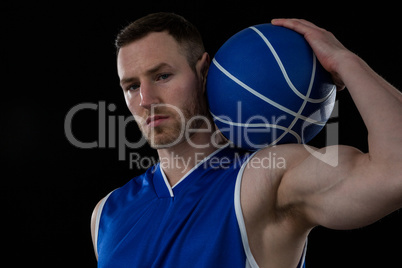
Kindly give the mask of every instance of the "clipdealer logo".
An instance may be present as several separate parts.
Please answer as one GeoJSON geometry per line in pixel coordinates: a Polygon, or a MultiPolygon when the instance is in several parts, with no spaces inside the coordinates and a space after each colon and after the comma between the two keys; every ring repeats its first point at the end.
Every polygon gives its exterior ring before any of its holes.
{"type": "MultiPolygon", "coordinates": [[[[113,149],[117,149],[119,161],[125,161],[127,154],[126,152],[127,148],[132,149],[138,149],[144,146],[147,142],[144,136],[135,141],[131,141],[127,139],[126,128],[132,123],[136,124],[136,118],[132,115],[128,116],[113,114],[116,110],[116,105],[112,103],[108,104],[104,101],[100,101],[97,103],[80,103],[71,108],[66,114],[64,122],[64,130],[66,138],[73,146],[83,149],[90,149],[97,148],[102,149],[106,148],[113,149]],[[76,117],[80,116],[80,113],[86,110],[94,111],[98,114],[93,118],[98,121],[98,134],[96,140],[88,141],[79,140],[74,133],[78,129],[73,129],[73,122],[76,117]]],[[[307,145],[302,144],[311,155],[331,166],[336,167],[338,164],[338,147],[333,145],[337,145],[339,141],[338,101],[336,101],[331,115],[325,127],[325,148],[317,150],[307,145]]],[[[144,157],[140,157],[137,152],[129,153],[130,169],[138,167],[139,163],[156,163],[156,159],[150,159],[148,162],[144,161],[144,157]]],[[[320,120],[321,111],[319,110],[310,116],[320,120]]],[[[177,107],[169,107],[177,111],[179,115],[184,121],[184,116],[177,107]]],[[[180,136],[184,135],[184,131],[190,126],[185,125],[183,120],[183,128],[180,136]]],[[[305,121],[302,129],[306,129],[311,123],[305,121]]],[[[210,131],[214,126],[208,126],[210,131]]],[[[137,118],[138,121],[144,120],[141,118],[137,118]]],[[[197,147],[196,143],[190,145],[197,147]]],[[[205,117],[205,122],[210,123],[205,117]]],[[[194,128],[189,131],[197,131],[194,128]]],[[[201,129],[198,131],[205,131],[205,129],[201,129]]],[[[267,133],[267,135],[272,135],[272,133],[267,133]]]]}
{"type": "Polygon", "coordinates": [[[123,162],[126,158],[126,148],[138,149],[145,145],[147,142],[143,136],[138,140],[133,142],[129,141],[126,136],[126,128],[131,123],[135,123],[135,118],[133,115],[126,117],[122,115],[107,114],[116,111],[116,105],[112,103],[107,106],[105,101],[100,101],[97,103],[83,103],[76,105],[67,112],[64,122],[64,130],[67,140],[74,146],[82,149],[103,148],[109,148],[113,149],[117,148],[118,152],[118,160],[123,162]],[[82,110],[90,110],[97,111],[98,129],[98,138],[94,141],[82,141],[76,138],[73,132],[72,126],[73,120],[82,110]],[[116,129],[116,123],[117,125],[117,132],[116,129]]]}

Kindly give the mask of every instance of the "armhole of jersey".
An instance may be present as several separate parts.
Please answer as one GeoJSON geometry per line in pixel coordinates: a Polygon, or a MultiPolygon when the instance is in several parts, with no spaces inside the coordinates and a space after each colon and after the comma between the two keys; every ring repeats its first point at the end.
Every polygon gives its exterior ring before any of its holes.
{"type": "Polygon", "coordinates": [[[103,208],[108,198],[113,192],[114,190],[112,191],[102,199],[102,201],[99,206],[98,209],[96,216],[95,225],[95,237],[94,246],[96,254],[98,255],[97,242],[98,244],[98,235],[100,220],[103,208]]]}
{"type": "Polygon", "coordinates": [[[305,266],[305,261],[307,250],[308,238],[306,238],[306,240],[303,251],[302,256],[300,261],[300,265],[298,267],[300,268],[304,268],[305,266]]]}
{"type": "Polygon", "coordinates": [[[255,154],[254,152],[243,164],[237,176],[236,181],[235,191],[234,198],[235,212],[241,235],[242,242],[243,246],[246,256],[247,260],[246,261],[245,267],[255,268],[259,267],[254,258],[251,252],[251,250],[249,245],[247,233],[243,216],[241,205],[240,193],[241,191],[241,183],[244,170],[247,165],[249,161],[255,154]]]}
{"type": "MultiPolygon", "coordinates": [[[[246,256],[246,260],[245,267],[248,268],[259,268],[259,267],[255,260],[254,256],[253,256],[249,245],[247,233],[243,216],[241,205],[241,201],[240,196],[242,179],[245,168],[250,160],[256,153],[255,151],[245,162],[242,166],[237,176],[236,181],[235,191],[234,198],[235,211],[237,220],[241,234],[241,237],[246,256]]],[[[308,240],[306,240],[300,261],[297,267],[304,268],[308,240]]]]}

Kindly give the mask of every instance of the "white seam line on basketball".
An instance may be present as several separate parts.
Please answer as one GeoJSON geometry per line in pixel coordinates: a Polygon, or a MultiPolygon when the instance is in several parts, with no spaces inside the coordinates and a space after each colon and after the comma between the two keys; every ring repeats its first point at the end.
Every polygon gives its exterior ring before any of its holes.
{"type": "MultiPolygon", "coordinates": [[[[307,99],[310,95],[311,93],[314,82],[316,70],[316,58],[314,54],[313,55],[313,63],[310,81],[306,96],[307,97],[306,99],[304,99],[302,104],[299,109],[298,114],[300,115],[304,109],[307,102],[307,99]]],[[[283,132],[281,136],[271,143],[270,145],[274,145],[280,141],[293,127],[296,122],[297,122],[298,118],[296,116],[285,132],[283,132]]],[[[298,141],[298,143],[301,143],[301,141],[298,141]]]]}
{"type": "Polygon", "coordinates": [[[282,130],[287,131],[295,137],[298,141],[299,144],[301,142],[301,138],[296,132],[292,130],[287,128],[280,125],[271,124],[259,123],[239,123],[230,121],[223,119],[218,116],[217,116],[210,111],[210,112],[214,119],[215,119],[225,124],[238,127],[267,127],[274,128],[282,130]]]}
{"type": "Polygon", "coordinates": [[[321,125],[325,125],[325,122],[314,120],[299,114],[275,102],[263,95],[258,92],[242,82],[230,73],[219,64],[215,58],[213,58],[213,64],[223,73],[229,78],[248,91],[254,95],[262,100],[283,111],[289,114],[301,119],[309,122],[313,124],[321,125]]]}
{"type": "MultiPolygon", "coordinates": [[[[330,97],[335,89],[334,85],[328,95],[323,98],[319,99],[315,99],[309,98],[309,97],[302,94],[293,84],[287,74],[286,70],[281,61],[278,55],[273,47],[269,41],[258,29],[253,26],[249,28],[255,31],[262,39],[268,47],[269,48],[277,63],[288,85],[296,95],[302,99],[312,103],[320,103],[324,101],[330,97]]],[[[315,55],[313,52],[313,56],[315,59],[315,55]]]]}

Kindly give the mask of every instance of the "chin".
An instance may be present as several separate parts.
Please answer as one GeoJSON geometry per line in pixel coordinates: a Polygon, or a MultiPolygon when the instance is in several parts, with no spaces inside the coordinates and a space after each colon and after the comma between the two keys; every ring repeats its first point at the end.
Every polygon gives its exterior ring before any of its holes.
{"type": "Polygon", "coordinates": [[[180,131],[174,130],[170,131],[164,131],[160,133],[157,133],[153,135],[147,139],[150,146],[154,149],[165,149],[170,148],[178,144],[183,142],[184,137],[183,133],[180,133],[180,131]]]}

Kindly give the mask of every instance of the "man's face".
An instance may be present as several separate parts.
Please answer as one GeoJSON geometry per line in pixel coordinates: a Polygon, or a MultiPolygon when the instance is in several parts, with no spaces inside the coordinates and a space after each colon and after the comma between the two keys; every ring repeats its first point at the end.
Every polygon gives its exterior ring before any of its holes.
{"type": "MultiPolygon", "coordinates": [[[[206,115],[207,111],[203,94],[204,89],[200,61],[197,64],[195,73],[189,65],[183,50],[175,40],[167,32],[149,33],[143,38],[121,48],[119,52],[117,61],[118,67],[118,73],[127,105],[143,134],[153,148],[157,149],[169,147],[183,141],[185,136],[184,132],[188,122],[194,115],[206,115]]],[[[196,122],[192,121],[191,128],[201,127],[196,122]]]]}

